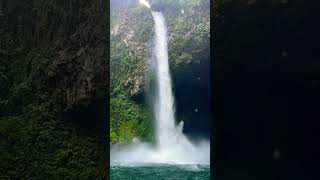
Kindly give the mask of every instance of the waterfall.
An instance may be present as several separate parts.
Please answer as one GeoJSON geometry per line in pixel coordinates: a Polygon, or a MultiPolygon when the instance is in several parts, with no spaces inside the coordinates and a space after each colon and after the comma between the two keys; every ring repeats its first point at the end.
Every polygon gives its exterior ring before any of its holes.
{"type": "MultiPolygon", "coordinates": [[[[176,127],[176,122],[174,112],[174,98],[172,90],[172,82],[170,74],[169,61],[168,57],[167,32],[167,28],[164,16],[161,12],[152,11],[152,15],[154,20],[155,26],[154,44],[153,52],[155,53],[156,67],[155,65],[156,80],[157,90],[156,95],[154,99],[154,113],[156,129],[155,129],[157,145],[158,151],[163,154],[168,156],[162,156],[175,162],[175,158],[176,158],[182,155],[191,155],[190,152],[194,153],[198,152],[196,146],[191,143],[186,136],[182,133],[183,127],[183,120],[176,127]]],[[[176,159],[178,163],[184,159],[176,159]]],[[[188,156],[183,158],[188,160],[188,156]]]]}
{"type": "Polygon", "coordinates": [[[176,133],[174,113],[174,99],[172,91],[172,85],[171,78],[169,70],[168,53],[167,42],[167,29],[164,18],[161,12],[152,12],[155,24],[155,37],[154,39],[155,43],[154,50],[156,62],[156,73],[157,93],[155,97],[154,104],[154,110],[156,129],[156,138],[159,148],[164,148],[168,147],[170,140],[176,133]]]}
{"type": "Polygon", "coordinates": [[[117,145],[111,149],[111,163],[129,164],[152,163],[186,164],[210,164],[210,146],[208,141],[200,141],[196,143],[191,143],[187,137],[182,132],[183,126],[183,122],[180,122],[177,126],[176,124],[174,112],[174,98],[172,90],[172,85],[169,67],[167,36],[167,29],[164,16],[159,12],[152,11],[152,15],[155,23],[154,42],[153,51],[155,55],[155,59],[156,63],[155,67],[156,83],[156,94],[153,100],[155,123],[156,146],[155,147],[147,143],[140,142],[137,138],[132,143],[124,147],[117,145]]]}

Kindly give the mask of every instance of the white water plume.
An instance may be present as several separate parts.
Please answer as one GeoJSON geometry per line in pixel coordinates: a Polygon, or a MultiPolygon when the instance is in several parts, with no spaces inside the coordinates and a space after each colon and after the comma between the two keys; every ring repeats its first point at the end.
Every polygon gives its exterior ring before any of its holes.
{"type": "Polygon", "coordinates": [[[183,126],[183,122],[180,122],[177,126],[176,124],[174,112],[174,98],[172,90],[172,83],[169,69],[167,37],[167,29],[164,17],[161,12],[151,12],[155,23],[155,35],[154,39],[155,43],[153,50],[155,54],[156,62],[155,71],[156,75],[157,91],[154,100],[153,98],[155,123],[156,146],[141,142],[137,139],[134,139],[132,143],[126,146],[117,144],[111,148],[111,164],[122,165],[132,165],[154,163],[181,164],[210,164],[210,147],[208,141],[193,143],[182,133],[183,126]]]}

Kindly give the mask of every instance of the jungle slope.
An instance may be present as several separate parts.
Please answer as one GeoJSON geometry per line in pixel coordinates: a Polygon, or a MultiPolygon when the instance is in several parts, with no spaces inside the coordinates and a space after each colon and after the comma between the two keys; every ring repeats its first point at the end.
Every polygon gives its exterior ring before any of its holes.
{"type": "Polygon", "coordinates": [[[107,179],[107,162],[105,126],[107,107],[104,103],[106,95],[108,64],[108,46],[107,32],[108,18],[107,7],[108,3],[96,0],[91,2],[64,0],[49,1],[37,0],[30,1],[24,0],[6,0],[0,2],[0,42],[0,82],[1,86],[0,99],[0,179],[107,179]]]}

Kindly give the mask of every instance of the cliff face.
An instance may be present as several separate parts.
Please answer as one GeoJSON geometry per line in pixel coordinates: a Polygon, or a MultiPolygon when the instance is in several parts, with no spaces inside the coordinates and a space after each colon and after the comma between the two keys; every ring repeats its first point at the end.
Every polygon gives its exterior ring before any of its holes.
{"type": "Polygon", "coordinates": [[[48,75],[55,89],[62,94],[65,106],[65,110],[73,109],[82,106],[86,106],[92,103],[98,98],[102,98],[107,85],[108,79],[107,74],[108,62],[107,35],[105,17],[104,19],[101,11],[95,11],[94,6],[87,10],[89,11],[87,16],[83,17],[79,24],[77,29],[68,37],[56,43],[54,48],[55,54],[52,62],[49,67],[48,75]]]}
{"type": "Polygon", "coordinates": [[[106,22],[108,18],[103,11],[105,4],[98,1],[90,3],[86,2],[58,1],[47,3],[42,3],[42,1],[29,1],[18,0],[14,1],[2,1],[2,18],[5,24],[2,23],[4,36],[3,45],[7,45],[7,47],[3,47],[4,53],[9,52],[5,55],[19,55],[23,53],[27,56],[38,50],[46,54],[48,60],[46,65],[49,66],[45,75],[52,88],[63,96],[65,109],[71,109],[86,104],[95,99],[96,91],[102,88],[105,88],[107,76],[107,57],[106,52],[108,52],[107,45],[107,27],[106,22]]]}
{"type": "MultiPolygon", "coordinates": [[[[106,96],[106,89],[108,81],[108,43],[107,39],[108,21],[107,2],[97,0],[88,2],[82,1],[66,1],[62,0],[50,1],[35,0],[31,1],[21,0],[5,0],[0,2],[0,77],[1,84],[0,103],[0,144],[1,148],[0,157],[0,178],[8,178],[27,179],[31,178],[42,179],[52,178],[57,179],[65,178],[69,179],[86,178],[97,178],[106,177],[107,165],[104,161],[106,157],[103,131],[95,127],[89,128],[94,123],[99,124],[99,127],[107,127],[104,123],[105,113],[97,112],[91,113],[92,106],[99,100],[106,96]],[[76,111],[85,117],[77,116],[71,113],[76,111]],[[100,113],[100,118],[95,117],[95,113],[100,113]]],[[[101,105],[94,109],[99,109],[101,105]]]]}
{"type": "MultiPolygon", "coordinates": [[[[179,71],[184,65],[201,63],[201,60],[205,61],[209,61],[210,35],[210,20],[209,1],[203,0],[201,1],[186,1],[182,3],[166,2],[161,2],[153,1],[152,6],[160,6],[167,20],[168,33],[169,59],[173,73],[179,71]]],[[[148,62],[150,51],[152,44],[153,22],[150,10],[141,6],[137,5],[136,6],[122,7],[115,7],[112,9],[111,26],[111,66],[114,64],[113,68],[120,64],[126,64],[117,56],[124,53],[129,56],[127,59],[132,60],[132,64],[136,64],[137,69],[131,68],[127,68],[131,71],[124,74],[127,84],[133,84],[131,92],[142,92],[137,89],[143,89],[144,86],[136,83],[145,83],[140,79],[144,79],[144,74],[150,64],[148,62]],[[137,77],[133,79],[132,75],[137,77]]],[[[118,75],[116,74],[110,78],[114,78],[118,75]]]]}

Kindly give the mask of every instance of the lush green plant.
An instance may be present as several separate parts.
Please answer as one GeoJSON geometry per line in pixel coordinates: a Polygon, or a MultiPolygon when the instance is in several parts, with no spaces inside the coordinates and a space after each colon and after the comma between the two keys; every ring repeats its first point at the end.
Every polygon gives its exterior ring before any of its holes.
{"type": "Polygon", "coordinates": [[[138,137],[146,139],[150,138],[151,134],[151,128],[150,118],[147,113],[145,109],[139,105],[138,105],[124,94],[115,97],[111,97],[110,104],[110,132],[111,142],[116,142],[127,143],[131,142],[134,137],[138,137]]]}
{"type": "Polygon", "coordinates": [[[0,144],[1,148],[0,155],[0,179],[16,178],[19,179],[27,179],[31,178],[36,179],[68,179],[91,178],[95,177],[100,178],[106,175],[103,169],[102,164],[96,159],[100,156],[95,142],[98,137],[94,136],[90,137],[82,135],[78,131],[73,125],[63,122],[61,116],[61,107],[57,101],[58,97],[49,96],[49,90],[46,84],[46,64],[47,60],[43,52],[34,49],[26,58],[17,59],[17,64],[9,69],[7,74],[13,83],[8,87],[9,91],[5,96],[1,96],[3,104],[0,110],[0,144]],[[21,73],[16,75],[17,71],[21,73]]]}

